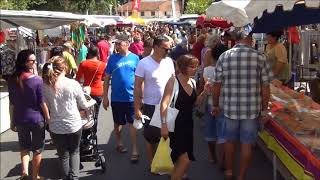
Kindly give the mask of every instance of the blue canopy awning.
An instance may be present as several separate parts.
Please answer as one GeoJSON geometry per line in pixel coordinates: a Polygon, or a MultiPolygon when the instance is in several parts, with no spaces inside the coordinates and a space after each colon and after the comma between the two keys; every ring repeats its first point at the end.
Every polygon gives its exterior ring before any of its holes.
{"type": "Polygon", "coordinates": [[[286,11],[284,11],[282,6],[277,6],[274,12],[273,13],[269,13],[266,11],[264,11],[262,16],[258,19],[257,17],[254,21],[254,23],[253,32],[258,33],[263,33],[281,30],[287,27],[294,26],[313,24],[320,23],[320,7],[316,8],[306,7],[304,3],[299,3],[301,4],[295,4],[295,5],[292,10],[286,11]]]}

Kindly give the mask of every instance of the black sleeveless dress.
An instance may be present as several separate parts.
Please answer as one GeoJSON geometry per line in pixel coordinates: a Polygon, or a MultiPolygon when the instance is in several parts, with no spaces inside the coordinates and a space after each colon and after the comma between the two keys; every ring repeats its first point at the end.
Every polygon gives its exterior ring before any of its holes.
{"type": "Polygon", "coordinates": [[[179,113],[176,119],[175,124],[175,128],[173,133],[169,133],[170,141],[170,146],[172,150],[171,155],[173,162],[177,161],[178,157],[183,154],[187,152],[189,159],[189,160],[194,161],[195,159],[193,153],[193,121],[192,117],[193,107],[197,97],[196,92],[195,85],[193,85],[193,90],[191,95],[189,96],[185,90],[183,88],[179,80],[178,79],[179,85],[179,91],[177,100],[175,106],[175,108],[179,110],[179,113]]]}

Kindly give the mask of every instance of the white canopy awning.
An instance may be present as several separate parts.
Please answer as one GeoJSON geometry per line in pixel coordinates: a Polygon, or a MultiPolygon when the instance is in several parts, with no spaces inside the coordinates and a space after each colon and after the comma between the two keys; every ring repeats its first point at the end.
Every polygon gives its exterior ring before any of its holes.
{"type": "Polygon", "coordinates": [[[103,27],[109,25],[115,25],[117,24],[117,20],[116,22],[115,18],[110,17],[98,16],[90,15],[86,15],[82,17],[86,18],[85,19],[85,21],[84,21],[87,26],[99,27],[103,27]]]}
{"type": "Polygon", "coordinates": [[[21,26],[35,30],[39,30],[48,29],[71,23],[77,21],[81,21],[85,19],[81,17],[81,15],[65,12],[43,11],[25,11],[5,10],[0,10],[0,20],[1,26],[8,27],[16,27],[21,26]]]}
{"type": "Polygon", "coordinates": [[[249,19],[244,9],[244,7],[250,2],[247,0],[241,0],[243,1],[235,0],[224,0],[217,2],[213,2],[206,11],[206,18],[211,18],[218,17],[226,20],[232,22],[235,27],[242,27],[248,24],[249,23],[249,19]]]}

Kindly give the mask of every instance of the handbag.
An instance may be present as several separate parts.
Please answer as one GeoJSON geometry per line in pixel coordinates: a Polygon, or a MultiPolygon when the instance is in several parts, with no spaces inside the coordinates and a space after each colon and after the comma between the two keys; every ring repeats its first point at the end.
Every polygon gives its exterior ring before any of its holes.
{"type": "MultiPolygon", "coordinates": [[[[168,107],[167,108],[167,113],[166,120],[169,133],[170,132],[174,132],[175,125],[175,121],[179,112],[179,110],[175,108],[175,104],[177,100],[179,91],[179,84],[177,79],[175,77],[175,80],[172,95],[171,93],[170,103],[168,107]]],[[[160,104],[159,104],[155,106],[155,110],[149,125],[155,126],[156,127],[161,128],[161,124],[162,124],[161,120],[160,111],[160,104]]]]}
{"type": "Polygon", "coordinates": [[[84,85],[83,90],[85,93],[90,95],[91,93],[91,87],[90,87],[98,70],[101,63],[101,60],[91,80],[88,86],[85,86],[84,85]]]}

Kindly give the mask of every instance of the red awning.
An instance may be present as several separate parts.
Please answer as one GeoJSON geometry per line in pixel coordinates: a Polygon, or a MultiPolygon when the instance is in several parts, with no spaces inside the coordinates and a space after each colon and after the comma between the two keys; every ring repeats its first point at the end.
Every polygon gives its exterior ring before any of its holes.
{"type": "Polygon", "coordinates": [[[233,24],[228,22],[228,21],[221,18],[218,18],[206,19],[206,16],[204,15],[201,16],[200,15],[196,23],[196,27],[199,28],[203,28],[207,27],[214,28],[219,28],[226,29],[231,27],[232,25],[233,24]]]}

